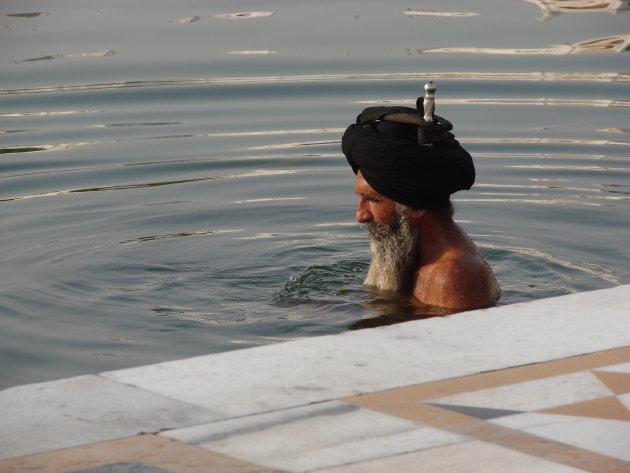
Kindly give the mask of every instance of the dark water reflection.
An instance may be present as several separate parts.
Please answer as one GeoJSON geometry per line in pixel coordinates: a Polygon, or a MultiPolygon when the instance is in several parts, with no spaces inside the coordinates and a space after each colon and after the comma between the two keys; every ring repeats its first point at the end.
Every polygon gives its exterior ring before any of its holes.
{"type": "Polygon", "coordinates": [[[4,2],[0,18],[2,85],[0,91],[0,228],[2,283],[0,290],[0,387],[38,381],[447,314],[387,295],[370,292],[362,284],[369,262],[367,237],[354,219],[353,177],[338,147],[341,134],[362,108],[377,104],[412,105],[428,78],[438,82],[437,111],[454,123],[457,137],[475,157],[478,179],[472,190],[455,195],[456,218],[489,258],[503,289],[502,305],[628,283],[629,176],[627,33],[628,12],[622,2],[596,2],[575,13],[563,1],[425,1],[419,9],[400,2],[268,2],[264,7],[252,2],[153,2],[151,9],[117,0],[96,2],[4,2]]]}

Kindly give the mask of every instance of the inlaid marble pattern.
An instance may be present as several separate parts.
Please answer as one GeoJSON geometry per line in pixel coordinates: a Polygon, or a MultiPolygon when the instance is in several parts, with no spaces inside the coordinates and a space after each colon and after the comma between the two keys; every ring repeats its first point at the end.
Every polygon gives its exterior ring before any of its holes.
{"type": "MultiPolygon", "coordinates": [[[[553,469],[537,467],[539,471],[630,472],[630,363],[618,363],[630,359],[630,348],[617,350],[488,373],[350,398],[344,401],[463,435],[475,440],[493,444],[556,464],[553,469]],[[572,469],[558,469],[558,464],[572,469]]],[[[330,472],[355,472],[370,471],[369,467],[357,465],[351,468],[331,469],[330,472]]],[[[450,471],[447,461],[438,471],[450,471]]]]}

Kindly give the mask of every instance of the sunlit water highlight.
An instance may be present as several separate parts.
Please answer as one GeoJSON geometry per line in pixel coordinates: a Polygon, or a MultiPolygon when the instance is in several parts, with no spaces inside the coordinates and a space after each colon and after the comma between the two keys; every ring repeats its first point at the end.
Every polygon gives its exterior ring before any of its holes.
{"type": "Polygon", "coordinates": [[[151,9],[125,2],[17,1],[4,1],[0,18],[2,80],[0,92],[0,217],[3,277],[0,292],[0,387],[392,323],[432,315],[362,286],[369,263],[367,236],[354,219],[353,175],[340,151],[340,135],[363,107],[382,104],[412,105],[428,78],[438,82],[437,112],[454,122],[456,136],[475,157],[478,178],[472,190],[455,194],[456,218],[491,261],[503,290],[502,305],[629,283],[628,209],[630,205],[627,41],[628,10],[590,7],[588,12],[565,12],[557,1],[425,1],[420,10],[399,2],[267,2],[263,8],[255,2],[153,2],[151,9]]]}

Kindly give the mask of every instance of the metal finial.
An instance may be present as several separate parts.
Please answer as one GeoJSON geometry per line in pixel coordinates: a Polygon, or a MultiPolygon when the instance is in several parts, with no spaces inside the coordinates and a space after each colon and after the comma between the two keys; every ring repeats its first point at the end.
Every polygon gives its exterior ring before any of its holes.
{"type": "Polygon", "coordinates": [[[424,114],[423,118],[425,122],[433,123],[434,119],[433,117],[435,108],[435,97],[436,87],[433,81],[428,81],[424,86],[425,94],[423,102],[424,114]]]}

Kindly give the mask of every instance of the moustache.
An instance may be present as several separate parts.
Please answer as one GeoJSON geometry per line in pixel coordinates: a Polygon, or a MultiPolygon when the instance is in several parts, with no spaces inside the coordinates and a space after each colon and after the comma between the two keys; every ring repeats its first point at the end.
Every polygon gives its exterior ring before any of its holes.
{"type": "Polygon", "coordinates": [[[373,222],[366,222],[362,224],[366,230],[371,238],[379,240],[390,237],[397,232],[400,228],[400,222],[393,222],[389,224],[381,224],[373,222]]]}

